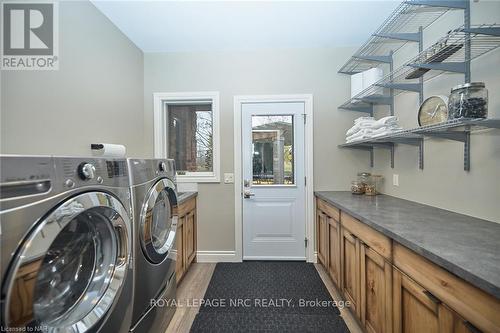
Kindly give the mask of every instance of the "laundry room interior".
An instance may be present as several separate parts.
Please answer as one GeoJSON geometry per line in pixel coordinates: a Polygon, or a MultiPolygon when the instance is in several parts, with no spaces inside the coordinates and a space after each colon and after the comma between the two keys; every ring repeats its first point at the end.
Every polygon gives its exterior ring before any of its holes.
{"type": "Polygon", "coordinates": [[[123,333],[208,332],[368,332],[372,333],[425,332],[500,332],[500,0],[160,1],[133,0],[1,0],[0,218],[1,332],[123,333]]]}

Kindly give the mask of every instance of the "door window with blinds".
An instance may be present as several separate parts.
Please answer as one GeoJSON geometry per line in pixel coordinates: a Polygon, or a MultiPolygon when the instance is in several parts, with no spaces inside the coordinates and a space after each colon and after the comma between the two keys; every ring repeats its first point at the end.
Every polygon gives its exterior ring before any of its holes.
{"type": "Polygon", "coordinates": [[[162,140],[164,156],[175,160],[178,182],[219,182],[218,166],[219,168],[218,152],[218,94],[217,97],[195,98],[190,99],[185,96],[169,96],[162,100],[163,110],[163,117],[162,140]]]}

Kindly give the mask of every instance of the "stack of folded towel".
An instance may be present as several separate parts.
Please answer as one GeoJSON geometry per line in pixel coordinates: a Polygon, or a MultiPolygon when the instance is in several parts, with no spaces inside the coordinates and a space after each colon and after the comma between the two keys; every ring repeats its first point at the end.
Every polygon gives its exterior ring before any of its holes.
{"type": "Polygon", "coordinates": [[[347,143],[361,140],[370,138],[383,136],[403,129],[397,124],[398,118],[394,116],[389,116],[376,120],[372,117],[363,117],[357,118],[354,122],[354,126],[347,131],[346,136],[346,141],[347,143]]]}

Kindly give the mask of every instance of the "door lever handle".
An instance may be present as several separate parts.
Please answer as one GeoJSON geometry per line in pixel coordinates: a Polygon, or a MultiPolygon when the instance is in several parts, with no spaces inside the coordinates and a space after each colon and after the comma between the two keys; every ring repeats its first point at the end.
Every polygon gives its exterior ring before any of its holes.
{"type": "Polygon", "coordinates": [[[249,198],[256,195],[254,194],[256,193],[251,193],[251,192],[247,190],[248,191],[244,191],[244,198],[249,198]]]}

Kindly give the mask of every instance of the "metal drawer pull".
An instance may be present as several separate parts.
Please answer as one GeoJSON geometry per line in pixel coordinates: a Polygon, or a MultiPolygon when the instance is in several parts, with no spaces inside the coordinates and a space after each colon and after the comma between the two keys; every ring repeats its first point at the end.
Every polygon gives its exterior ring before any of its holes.
{"type": "Polygon", "coordinates": [[[472,324],[468,321],[465,321],[463,322],[466,327],[470,332],[475,333],[482,333],[482,331],[477,328],[472,324]]]}
{"type": "Polygon", "coordinates": [[[433,294],[426,290],[425,289],[423,293],[430,299],[430,300],[436,304],[440,304],[441,302],[438,298],[433,295],[433,294]]]}

